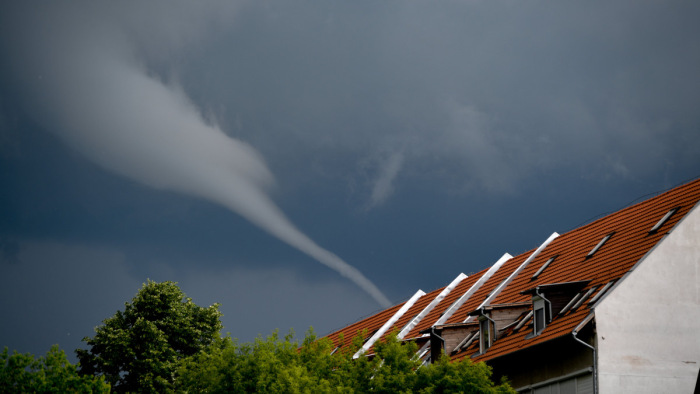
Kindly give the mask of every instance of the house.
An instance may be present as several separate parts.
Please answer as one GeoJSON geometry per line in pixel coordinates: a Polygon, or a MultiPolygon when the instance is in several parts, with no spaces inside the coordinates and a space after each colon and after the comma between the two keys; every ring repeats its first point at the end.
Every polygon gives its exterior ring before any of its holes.
{"type": "Polygon", "coordinates": [[[327,335],[338,347],[346,346],[339,338],[351,338],[366,329],[367,336],[355,357],[372,354],[373,343],[394,331],[401,340],[417,342],[421,359],[428,363],[444,352],[454,360],[467,359],[487,362],[493,369],[495,378],[506,375],[514,388],[523,393],[690,393],[699,389],[700,349],[700,186],[698,179],[562,234],[553,233],[539,247],[516,256],[506,254],[487,269],[469,276],[460,274],[446,286],[427,293],[420,290],[406,301],[327,335]]]}

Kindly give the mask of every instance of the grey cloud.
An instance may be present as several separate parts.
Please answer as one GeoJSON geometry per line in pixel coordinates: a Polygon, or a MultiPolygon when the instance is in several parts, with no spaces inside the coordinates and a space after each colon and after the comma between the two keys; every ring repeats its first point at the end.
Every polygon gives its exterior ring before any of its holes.
{"type": "Polygon", "coordinates": [[[378,166],[377,175],[373,182],[372,190],[367,208],[370,209],[380,205],[388,199],[394,191],[394,182],[402,167],[404,158],[403,153],[399,152],[395,152],[386,157],[378,166]]]}
{"type": "Polygon", "coordinates": [[[71,351],[79,346],[83,336],[92,335],[92,329],[131,298],[141,282],[130,276],[122,253],[102,247],[89,247],[48,242],[21,241],[14,261],[10,263],[6,260],[0,261],[0,270],[4,283],[0,288],[0,308],[4,317],[4,323],[0,327],[0,346],[7,346],[22,352],[31,352],[37,355],[44,354],[51,345],[58,343],[72,357],[71,351]]]}
{"type": "Polygon", "coordinates": [[[44,354],[51,345],[58,343],[73,360],[72,350],[84,346],[80,339],[94,334],[93,328],[112,315],[133,297],[147,278],[158,281],[171,280],[177,281],[182,290],[199,305],[222,304],[224,330],[242,341],[250,341],[260,334],[266,334],[277,328],[284,332],[293,327],[299,334],[312,326],[319,332],[324,333],[348,323],[349,316],[361,317],[374,310],[371,298],[347,283],[333,279],[321,281],[308,281],[289,269],[262,269],[223,267],[216,269],[192,269],[206,264],[193,264],[181,271],[153,260],[149,261],[137,277],[130,268],[131,264],[121,251],[106,246],[69,244],[52,242],[22,241],[16,262],[10,264],[5,260],[0,261],[0,272],[6,284],[0,288],[0,306],[5,322],[0,328],[0,345],[37,355],[44,354]]]}
{"type": "Polygon", "coordinates": [[[224,314],[225,331],[242,340],[250,340],[259,334],[264,335],[277,328],[283,333],[292,327],[299,335],[311,326],[319,333],[323,334],[350,322],[355,319],[377,310],[367,295],[340,281],[333,279],[309,281],[294,271],[286,268],[270,269],[237,268],[216,271],[198,270],[182,276],[187,278],[181,281],[182,288],[197,301],[206,304],[213,302],[222,302],[221,310],[224,314]]]}
{"type": "MultiPolygon", "coordinates": [[[[357,316],[369,297],[343,281],[313,282],[334,274],[311,262],[217,207],[167,193],[151,193],[128,181],[110,177],[60,146],[41,130],[61,126],[61,136],[102,166],[148,185],[196,195],[234,209],[250,203],[260,215],[249,219],[267,227],[279,216],[270,196],[306,231],[356,264],[396,295],[413,293],[416,286],[439,286],[456,271],[477,271],[507,250],[512,253],[538,245],[545,236],[648,193],[696,176],[700,163],[700,44],[700,3],[683,1],[596,1],[584,3],[453,1],[267,1],[226,2],[5,2],[0,13],[0,163],[2,179],[0,236],[7,240],[55,239],[60,242],[109,244],[115,249],[94,255],[109,264],[131,267],[125,274],[106,267],[124,285],[127,298],[143,279],[197,277],[197,286],[185,289],[194,297],[209,279],[217,285],[206,288],[212,302],[256,294],[250,309],[224,311],[236,321],[234,335],[255,322],[259,333],[275,326],[286,329],[284,307],[313,323],[319,308],[328,316],[338,314],[344,298],[355,297],[345,316],[357,316]],[[206,149],[178,129],[184,124],[210,137],[206,149]],[[427,261],[435,268],[417,278],[395,275],[427,261]],[[305,276],[282,270],[245,270],[253,264],[267,267],[288,264],[305,276]],[[273,308],[281,306],[278,321],[252,310],[273,308]],[[203,160],[192,160],[201,149],[211,153],[203,160]],[[209,273],[184,273],[182,266],[209,273]],[[126,135],[145,143],[128,145],[126,135]],[[233,188],[238,199],[223,199],[233,188]],[[178,157],[165,166],[160,157],[178,157]],[[144,135],[136,125],[152,125],[144,135]],[[223,175],[236,184],[217,182],[223,175]]],[[[337,266],[337,261],[293,231],[278,235],[337,266]]],[[[24,251],[6,253],[21,261],[24,251]]],[[[60,266],[74,267],[61,257],[60,266]]]]}
{"type": "MultiPolygon", "coordinates": [[[[642,178],[658,174],[658,167],[650,162],[645,152],[653,152],[653,161],[681,156],[692,162],[698,140],[687,133],[697,129],[698,75],[700,48],[690,37],[697,35],[698,6],[687,2],[628,2],[580,4],[448,2],[439,7],[417,2],[386,2],[369,16],[353,12],[323,14],[327,8],[297,10],[288,14],[262,11],[263,5],[243,9],[243,16],[254,15],[263,27],[247,40],[237,35],[206,52],[223,63],[205,71],[221,71],[214,81],[228,73],[246,72],[245,90],[222,93],[225,102],[239,104],[235,119],[260,151],[271,152],[272,167],[297,171],[292,156],[301,154],[323,160],[323,173],[346,177],[347,166],[333,161],[333,157],[355,157],[357,162],[400,147],[405,154],[401,182],[442,177],[457,190],[508,192],[544,170],[563,169],[575,174],[618,174],[614,176],[642,178]],[[266,114],[246,109],[246,99],[257,100],[265,104],[266,114]],[[479,114],[479,128],[468,124],[465,108],[479,114]],[[675,141],[682,136],[695,141],[680,148],[675,141]],[[275,127],[261,128],[270,121],[275,127]]],[[[356,177],[364,177],[364,167],[358,164],[356,177]]],[[[366,3],[357,3],[354,8],[373,9],[366,3]]],[[[204,69],[192,68],[191,79],[204,69]]],[[[273,9],[285,7],[273,2],[267,4],[273,9]]],[[[208,91],[216,94],[217,88],[209,85],[208,91]]]]}
{"type": "Polygon", "coordinates": [[[345,276],[373,296],[380,305],[387,306],[391,304],[380,290],[359,271],[332,253],[322,248],[292,224],[266,193],[273,184],[273,177],[263,159],[256,150],[240,140],[229,137],[217,126],[206,123],[194,104],[177,88],[149,75],[133,55],[118,22],[111,26],[108,21],[92,35],[92,24],[100,23],[104,16],[98,12],[90,13],[90,8],[49,8],[38,20],[46,31],[23,43],[33,48],[34,58],[30,60],[19,57],[18,74],[31,83],[24,87],[28,93],[25,105],[30,107],[46,128],[59,136],[78,151],[105,168],[149,186],[200,197],[220,204],[239,214],[271,234],[345,276]],[[76,17],[75,11],[84,12],[76,17]]]}

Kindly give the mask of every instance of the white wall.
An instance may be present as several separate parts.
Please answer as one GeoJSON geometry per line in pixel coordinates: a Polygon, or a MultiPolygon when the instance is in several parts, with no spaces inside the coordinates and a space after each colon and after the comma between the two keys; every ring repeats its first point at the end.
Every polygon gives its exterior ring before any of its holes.
{"type": "Polygon", "coordinates": [[[700,365],[700,209],[696,206],[666,238],[662,240],[624,280],[603,299],[595,309],[598,347],[599,393],[693,393],[700,365]]]}

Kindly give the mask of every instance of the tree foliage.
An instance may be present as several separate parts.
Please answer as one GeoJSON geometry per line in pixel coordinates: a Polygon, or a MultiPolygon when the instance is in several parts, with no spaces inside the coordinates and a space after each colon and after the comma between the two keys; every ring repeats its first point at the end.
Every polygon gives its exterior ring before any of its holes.
{"type": "Polygon", "coordinates": [[[76,350],[82,374],[104,376],[116,392],[161,392],[169,390],[173,382],[173,373],[182,360],[203,350],[217,339],[222,328],[217,303],[206,308],[195,305],[179,288],[175,282],[157,283],[149,280],[138,292],[131,302],[126,302],[124,311],[117,311],[115,315],[103,321],[103,324],[95,329],[96,333],[93,338],[87,337],[83,339],[90,348],[76,350]]]}
{"type": "Polygon", "coordinates": [[[491,379],[491,370],[486,364],[467,361],[450,362],[446,355],[434,364],[423,366],[416,356],[416,344],[400,342],[395,335],[375,344],[373,357],[351,357],[361,346],[366,333],[360,333],[338,352],[327,338],[318,339],[310,329],[300,346],[293,338],[293,332],[282,338],[275,332],[266,338],[259,337],[252,343],[241,344],[229,337],[218,337],[221,326],[217,304],[207,308],[197,306],[172,282],[157,283],[149,281],[139,291],[132,301],[97,328],[95,337],[83,339],[91,348],[77,350],[81,373],[104,377],[117,392],[201,392],[224,393],[234,392],[287,393],[436,393],[451,392],[474,393],[514,393],[508,383],[494,384],[491,379]]]}
{"type": "Polygon", "coordinates": [[[90,393],[106,393],[110,392],[110,386],[101,377],[87,376],[79,376],[76,367],[69,362],[64,352],[55,345],[47,352],[46,356],[37,359],[29,353],[20,354],[15,351],[10,355],[6,347],[0,355],[0,393],[25,393],[29,392],[40,393],[63,393],[67,392],[90,393]]]}
{"type": "Polygon", "coordinates": [[[415,356],[416,348],[415,344],[403,344],[393,336],[375,346],[376,355],[372,358],[362,357],[353,360],[352,356],[361,344],[358,340],[351,350],[340,353],[333,353],[332,343],[326,339],[317,340],[310,330],[301,346],[291,340],[291,334],[282,339],[275,332],[266,339],[259,338],[252,344],[239,345],[229,338],[224,338],[208,349],[183,362],[177,372],[176,387],[178,391],[225,393],[230,392],[344,393],[366,392],[389,393],[436,393],[451,392],[474,393],[514,393],[512,389],[505,381],[498,385],[491,382],[491,369],[483,363],[472,364],[470,360],[452,362],[445,356],[435,364],[423,366],[415,356]]]}

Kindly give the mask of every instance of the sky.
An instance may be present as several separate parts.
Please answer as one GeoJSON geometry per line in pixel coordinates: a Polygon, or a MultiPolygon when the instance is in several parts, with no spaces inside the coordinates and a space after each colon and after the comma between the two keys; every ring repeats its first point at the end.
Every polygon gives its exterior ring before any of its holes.
{"type": "Polygon", "coordinates": [[[0,311],[0,347],[42,355],[55,343],[71,355],[102,321],[124,307],[146,280],[174,281],[199,305],[221,304],[224,331],[243,341],[292,328],[301,336],[310,326],[323,335],[409,297],[419,289],[429,291],[445,285],[460,273],[470,274],[488,267],[506,252],[516,255],[537,247],[554,231],[561,233],[700,175],[700,3],[688,1],[595,1],[580,3],[465,1],[281,1],[5,2],[0,6],[0,311]]]}

